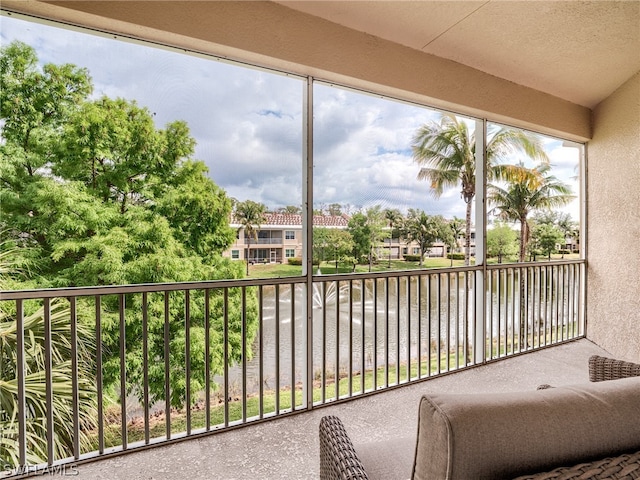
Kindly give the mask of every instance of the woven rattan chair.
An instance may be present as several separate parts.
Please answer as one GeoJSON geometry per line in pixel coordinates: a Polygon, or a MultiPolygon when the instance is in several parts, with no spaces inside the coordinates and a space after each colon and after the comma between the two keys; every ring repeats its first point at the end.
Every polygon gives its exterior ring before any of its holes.
{"type": "Polygon", "coordinates": [[[632,454],[627,454],[595,461],[590,463],[586,463],[564,468],[559,468],[549,472],[538,474],[519,477],[515,480],[625,480],[640,479],[640,452],[636,452],[632,454]]]}
{"type": "Polygon", "coordinates": [[[589,378],[591,382],[597,382],[629,377],[640,376],[640,364],[594,355],[590,357],[588,362],[589,366],[589,378]]]}
{"type": "Polygon", "coordinates": [[[356,453],[352,443],[340,419],[335,416],[326,416],[321,419],[319,429],[320,453],[320,480],[368,480],[368,477],[363,466],[356,453]]]}

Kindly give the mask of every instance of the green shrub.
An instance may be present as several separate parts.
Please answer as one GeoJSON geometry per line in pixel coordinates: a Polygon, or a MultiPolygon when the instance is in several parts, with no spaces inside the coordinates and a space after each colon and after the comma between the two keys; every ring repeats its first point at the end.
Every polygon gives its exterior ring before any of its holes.
{"type": "Polygon", "coordinates": [[[404,260],[407,261],[419,262],[421,257],[420,255],[413,255],[408,254],[404,255],[404,260]]]}
{"type": "Polygon", "coordinates": [[[447,256],[448,259],[459,260],[464,260],[465,256],[464,253],[448,253],[447,256]]]}
{"type": "Polygon", "coordinates": [[[302,258],[298,257],[290,257],[292,258],[288,258],[288,264],[290,265],[301,266],[302,264],[302,258]]]}

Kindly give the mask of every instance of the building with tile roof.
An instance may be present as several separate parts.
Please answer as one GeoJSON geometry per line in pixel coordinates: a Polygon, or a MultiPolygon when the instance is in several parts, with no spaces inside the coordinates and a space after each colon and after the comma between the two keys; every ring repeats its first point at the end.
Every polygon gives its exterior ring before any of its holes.
{"type": "MultiPolygon", "coordinates": [[[[303,246],[302,215],[298,214],[274,213],[266,213],[264,222],[260,226],[257,233],[257,239],[248,239],[241,224],[235,219],[231,220],[230,226],[237,230],[236,242],[222,255],[235,260],[244,260],[248,259],[253,263],[283,263],[289,258],[301,258],[303,254],[303,246]]],[[[402,238],[391,238],[385,240],[377,249],[378,258],[402,259],[406,255],[418,255],[420,252],[417,244],[407,244],[402,238]]],[[[348,228],[349,215],[313,215],[313,226],[318,227],[344,229],[348,228]]],[[[442,257],[446,256],[446,247],[441,243],[437,243],[431,249],[428,256],[442,257]]]]}

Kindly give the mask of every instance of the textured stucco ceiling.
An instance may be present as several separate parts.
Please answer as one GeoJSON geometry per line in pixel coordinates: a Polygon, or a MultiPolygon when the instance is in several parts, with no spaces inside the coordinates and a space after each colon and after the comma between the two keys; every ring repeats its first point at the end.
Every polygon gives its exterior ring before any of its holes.
{"type": "Polygon", "coordinates": [[[451,1],[416,0],[412,1],[285,1],[277,3],[311,15],[428,53],[455,61],[507,80],[542,91],[578,104],[592,108],[640,70],[640,0],[562,1],[509,1],[505,0],[451,1]]]}

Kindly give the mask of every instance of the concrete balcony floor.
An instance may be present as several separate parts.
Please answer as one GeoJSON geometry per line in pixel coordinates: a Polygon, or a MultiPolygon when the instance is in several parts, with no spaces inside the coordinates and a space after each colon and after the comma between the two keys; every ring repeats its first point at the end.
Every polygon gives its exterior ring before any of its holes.
{"type": "Polygon", "coordinates": [[[341,418],[356,448],[369,442],[404,438],[415,435],[418,401],[424,392],[503,392],[521,390],[534,390],[540,384],[564,385],[588,381],[587,359],[593,354],[610,355],[586,339],[576,341],[499,361],[343,403],[318,408],[311,411],[204,437],[79,465],[76,478],[82,480],[158,480],[311,479],[318,478],[319,467],[318,424],[323,415],[336,415],[341,418]]]}

